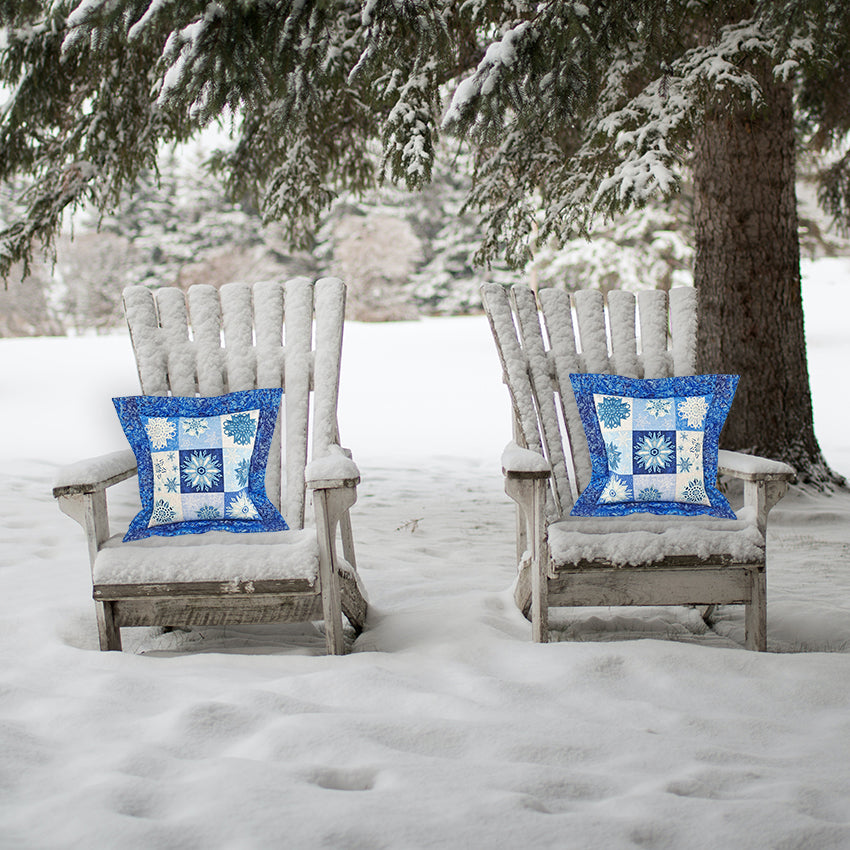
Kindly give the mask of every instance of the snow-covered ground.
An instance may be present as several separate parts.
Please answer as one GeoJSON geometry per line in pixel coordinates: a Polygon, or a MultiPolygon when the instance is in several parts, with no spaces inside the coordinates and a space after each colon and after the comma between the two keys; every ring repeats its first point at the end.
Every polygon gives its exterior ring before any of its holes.
{"type": "MultiPolygon", "coordinates": [[[[320,632],[311,625],[159,635],[150,629],[125,632],[125,653],[99,653],[82,532],[55,507],[49,491],[57,464],[124,446],[109,397],[137,392],[134,367],[125,337],[0,341],[0,848],[423,848],[849,848],[850,825],[850,496],[793,492],[773,511],[769,559],[769,643],[772,653],[743,651],[741,610],[728,608],[710,633],[688,609],[586,612],[557,619],[561,641],[537,646],[511,601],[513,510],[502,492],[498,458],[509,433],[507,397],[484,318],[461,318],[347,327],[340,428],[364,475],[354,519],[361,570],[373,604],[370,626],[345,658],[326,658],[320,632]]],[[[826,455],[836,469],[850,476],[850,435],[846,369],[850,354],[850,262],[828,259],[806,267],[805,299],[816,425],[826,455]]],[[[112,515],[125,521],[133,513],[133,486],[121,485],[112,515]]]]}

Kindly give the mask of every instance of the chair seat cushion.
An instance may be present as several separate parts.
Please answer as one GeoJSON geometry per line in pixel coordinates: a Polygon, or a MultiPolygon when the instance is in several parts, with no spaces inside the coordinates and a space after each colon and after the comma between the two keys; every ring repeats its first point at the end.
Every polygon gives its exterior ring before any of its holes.
{"type": "Polygon", "coordinates": [[[704,516],[658,516],[651,514],[632,514],[622,517],[567,517],[550,525],[548,532],[551,558],[556,566],[588,562],[627,566],[649,565],[678,556],[690,556],[704,561],[715,556],[724,562],[754,563],[764,561],[764,538],[756,526],[754,509],[747,508],[739,511],[736,519],[724,519],[704,516]]]}
{"type": "Polygon", "coordinates": [[[96,557],[93,569],[93,580],[96,585],[198,582],[220,582],[286,579],[306,579],[312,582],[318,576],[318,547],[315,529],[307,529],[239,535],[221,531],[211,531],[201,535],[169,537],[151,537],[124,543],[120,534],[107,540],[96,557]]]}

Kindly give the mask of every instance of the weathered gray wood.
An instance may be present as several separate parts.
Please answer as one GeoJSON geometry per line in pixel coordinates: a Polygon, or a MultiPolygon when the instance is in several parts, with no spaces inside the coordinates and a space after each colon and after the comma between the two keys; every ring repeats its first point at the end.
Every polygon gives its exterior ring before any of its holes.
{"type": "Polygon", "coordinates": [[[748,569],[691,565],[686,567],[600,569],[588,571],[563,571],[549,581],[549,597],[551,605],[582,606],[733,604],[749,602],[751,592],[748,569]]]}
{"type": "Polygon", "coordinates": [[[749,594],[745,610],[745,645],[749,650],[766,651],[767,647],[766,619],[766,571],[763,567],[750,570],[748,575],[749,581],[749,594]]]}
{"type": "Polygon", "coordinates": [[[654,290],[640,291],[638,298],[638,305],[641,333],[643,374],[643,378],[665,378],[673,375],[672,355],[668,354],[668,301],[666,292],[654,290]]]}
{"type": "Polygon", "coordinates": [[[111,602],[102,602],[96,601],[95,605],[99,639],[100,651],[122,651],[120,628],[115,615],[115,604],[111,602]]]}
{"type": "Polygon", "coordinates": [[[322,591],[322,605],[328,654],[342,654],[344,649],[340,595],[338,583],[335,546],[336,528],[341,513],[353,504],[353,499],[345,498],[349,495],[342,489],[318,489],[313,492],[314,505],[316,516],[319,547],[319,575],[322,591]]]}
{"type": "Polygon", "coordinates": [[[121,599],[105,604],[113,607],[116,627],[157,626],[184,626],[243,625],[294,622],[317,620],[322,618],[321,600],[319,594],[290,596],[258,595],[251,595],[223,598],[219,596],[166,598],[162,597],[121,599]]]}
{"type": "Polygon", "coordinates": [[[567,468],[550,365],[544,346],[536,300],[530,290],[516,288],[511,293],[522,347],[528,362],[531,390],[540,427],[539,431],[544,452],[552,471],[554,485],[551,490],[555,511],[560,514],[571,502],[567,468]]]}
{"type": "Polygon", "coordinates": [[[236,581],[216,582],[212,581],[136,584],[97,584],[93,586],[93,597],[98,600],[111,601],[122,599],[166,597],[220,597],[223,601],[243,596],[282,595],[316,595],[319,591],[319,585],[307,579],[294,579],[260,580],[240,579],[236,581]]]}
{"type": "MultiPolygon", "coordinates": [[[[547,541],[547,523],[557,521],[590,480],[591,466],[586,441],[569,379],[571,372],[614,373],[632,377],[660,378],[693,374],[696,367],[696,293],[691,289],[640,292],[637,299],[625,292],[610,292],[606,303],[599,291],[575,292],[572,310],[567,292],[543,289],[539,294],[549,346],[548,350],[529,288],[513,286],[510,300],[501,286],[483,286],[482,297],[493,333],[514,410],[514,440],[552,461],[555,511],[546,509],[533,490],[544,483],[534,475],[506,469],[505,491],[517,502],[517,557],[519,569],[514,596],[519,607],[532,622],[533,639],[545,642],[549,606],[616,605],[694,605],[745,604],[748,648],[766,649],[765,551],[752,562],[735,562],[731,555],[718,553],[706,557],[684,550],[647,566],[635,567],[610,559],[553,564],[547,541]],[[552,410],[559,406],[566,435],[554,434],[552,410]],[[558,445],[565,446],[563,465],[551,448],[558,445]],[[574,316],[581,348],[579,353],[574,331],[574,316]]],[[[745,505],[752,508],[753,525],[764,541],[769,509],[783,496],[794,471],[784,464],[721,451],[718,471],[744,480],[745,505]]]]}
{"type": "Polygon", "coordinates": [[[624,290],[613,290],[608,293],[608,311],[610,327],[612,354],[612,365],[614,373],[632,378],[643,377],[637,354],[636,317],[634,293],[624,290]]]}

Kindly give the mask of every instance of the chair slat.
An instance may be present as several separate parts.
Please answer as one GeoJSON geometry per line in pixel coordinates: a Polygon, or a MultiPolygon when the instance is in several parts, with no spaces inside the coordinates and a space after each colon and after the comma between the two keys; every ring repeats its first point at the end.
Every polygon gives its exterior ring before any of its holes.
{"type": "Polygon", "coordinates": [[[537,422],[537,417],[528,370],[527,360],[518,340],[508,293],[504,287],[498,284],[486,284],[481,288],[482,296],[502,367],[512,404],[514,420],[520,431],[520,435],[528,448],[543,454],[537,422]]]}
{"type": "Polygon", "coordinates": [[[291,527],[300,529],[304,523],[305,488],[304,471],[307,458],[309,398],[312,370],[312,331],[314,290],[312,282],[305,278],[297,278],[287,281],[285,299],[285,391],[286,443],[285,458],[286,480],[286,505],[284,516],[291,527]]]}
{"type": "Polygon", "coordinates": [[[556,512],[560,515],[564,506],[571,502],[566,464],[548,359],[545,349],[536,300],[531,290],[527,288],[513,288],[511,295],[522,345],[528,363],[531,388],[538,414],[541,442],[553,473],[554,485],[552,489],[556,512]]]}
{"type": "Polygon", "coordinates": [[[638,293],[638,302],[641,332],[643,371],[645,378],[665,378],[673,375],[673,361],[667,347],[668,341],[668,309],[666,292],[658,290],[648,290],[638,293]]]}
{"type": "Polygon", "coordinates": [[[613,373],[634,379],[642,376],[637,354],[635,297],[633,293],[625,290],[613,290],[608,293],[608,310],[611,340],[613,373]]]}
{"type": "Polygon", "coordinates": [[[185,298],[183,292],[176,288],[166,288],[157,291],[155,295],[160,324],[168,351],[167,361],[169,388],[174,396],[194,396],[197,390],[195,349],[189,338],[188,321],[185,298]]]}
{"type": "Polygon", "coordinates": [[[673,364],[673,376],[694,376],[697,368],[697,350],[696,346],[697,330],[697,290],[692,287],[676,287],[669,292],[669,303],[673,364]]]}
{"type": "Polygon", "coordinates": [[[321,278],[315,285],[316,349],[313,374],[314,392],[312,450],[313,457],[320,457],[326,453],[328,445],[339,441],[337,414],[345,300],[345,288],[341,280],[334,278],[321,278]]]}
{"type": "Polygon", "coordinates": [[[584,290],[574,294],[581,346],[586,372],[591,373],[610,374],[612,370],[608,349],[603,296],[599,290],[584,290]]]}
{"type": "Polygon", "coordinates": [[[591,475],[591,463],[580,415],[576,403],[569,375],[586,371],[577,352],[572,319],[572,311],[569,294],[563,290],[546,288],[540,291],[539,296],[553,359],[564,421],[567,429],[567,444],[566,459],[570,482],[571,501],[575,501],[579,493],[589,482],[591,475]]]}
{"type": "Polygon", "coordinates": [[[250,285],[241,283],[230,283],[221,287],[220,292],[222,312],[222,324],[224,332],[228,392],[232,392],[252,389],[256,387],[257,378],[256,369],[256,355],[253,338],[253,321],[252,290],[250,285]]]}
{"type": "MultiPolygon", "coordinates": [[[[283,346],[283,325],[285,294],[284,285],[277,281],[255,283],[253,291],[257,362],[257,386],[261,388],[276,388],[284,386],[285,350],[283,346]]],[[[266,490],[269,499],[282,511],[281,497],[282,483],[282,422],[279,416],[270,447],[267,465],[266,490]]]]}
{"type": "Polygon", "coordinates": [[[196,351],[197,385],[201,396],[216,396],[227,393],[224,368],[224,353],[221,346],[221,309],[218,290],[209,285],[197,285],[190,288],[186,296],[196,351]]]}
{"type": "Polygon", "coordinates": [[[157,315],[156,306],[152,292],[143,286],[135,286],[126,288],[123,294],[124,307],[136,360],[141,389],[144,394],[163,396],[168,394],[167,353],[157,315]]]}

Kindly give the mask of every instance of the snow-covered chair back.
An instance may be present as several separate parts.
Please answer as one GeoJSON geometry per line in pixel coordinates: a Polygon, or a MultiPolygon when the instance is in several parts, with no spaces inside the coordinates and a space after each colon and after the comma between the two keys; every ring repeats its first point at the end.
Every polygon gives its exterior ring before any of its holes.
{"type": "Polygon", "coordinates": [[[696,368],[696,293],[692,287],[677,287],[668,293],[656,290],[633,293],[621,290],[608,292],[607,303],[599,290],[584,290],[572,294],[560,289],[542,289],[538,295],[540,309],[530,288],[516,285],[509,290],[499,284],[488,284],[481,288],[484,305],[489,319],[512,402],[516,442],[543,455],[551,465],[550,494],[557,515],[565,514],[591,478],[591,463],[585,435],[569,378],[570,373],[616,374],[633,378],[658,378],[693,375],[696,368]]]}
{"type": "Polygon", "coordinates": [[[209,285],[192,285],[186,293],[172,286],[153,291],[138,285],[124,290],[124,306],[137,364],[142,392],[147,395],[210,396],[257,388],[284,388],[283,410],[270,452],[266,482],[268,496],[281,510],[291,528],[303,528],[305,512],[305,470],[308,454],[310,392],[313,396],[311,458],[321,457],[329,445],[338,441],[337,406],[346,286],[336,278],[323,278],[314,283],[303,277],[283,282],[272,281],[253,284],[230,283],[218,289],[209,285]],[[285,430],[285,443],[281,452],[281,430],[285,430]]]}

